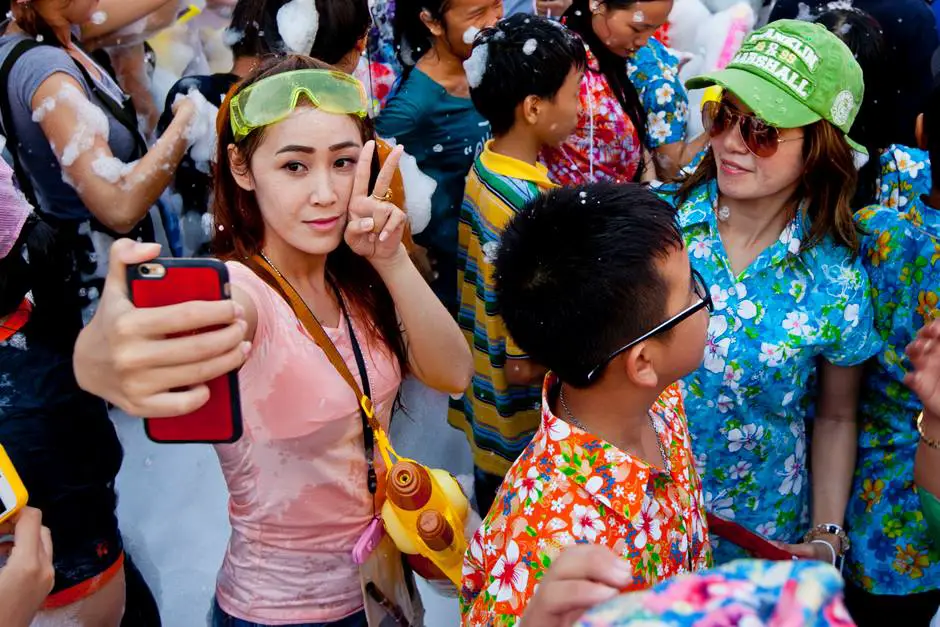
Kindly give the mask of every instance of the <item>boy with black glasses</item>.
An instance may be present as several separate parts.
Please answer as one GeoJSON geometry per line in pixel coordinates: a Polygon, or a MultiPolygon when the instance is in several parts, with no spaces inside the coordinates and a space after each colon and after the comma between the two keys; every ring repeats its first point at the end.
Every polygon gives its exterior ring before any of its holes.
{"type": "Polygon", "coordinates": [[[485,521],[472,540],[465,561],[461,601],[464,625],[511,625],[521,616],[534,588],[563,547],[575,543],[603,544],[613,549],[633,575],[628,589],[641,589],[679,573],[701,569],[711,563],[703,497],[694,464],[678,380],[698,367],[703,357],[711,299],[700,277],[692,272],[673,209],[642,186],[601,184],[552,191],[528,204],[507,228],[495,263],[497,291],[507,329],[524,352],[550,369],[543,390],[541,427],[508,474],[485,521]]]}

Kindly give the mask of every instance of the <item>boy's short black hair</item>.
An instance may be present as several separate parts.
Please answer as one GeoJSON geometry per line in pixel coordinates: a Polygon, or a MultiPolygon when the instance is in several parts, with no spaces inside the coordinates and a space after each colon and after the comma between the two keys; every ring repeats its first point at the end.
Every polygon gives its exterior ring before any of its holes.
{"type": "Polygon", "coordinates": [[[483,30],[475,39],[474,48],[487,45],[486,66],[478,85],[471,87],[470,92],[474,105],[481,115],[490,122],[493,133],[498,136],[507,133],[514,125],[516,107],[531,95],[553,100],[572,70],[583,70],[586,66],[586,54],[583,44],[576,34],[547,18],[523,14],[518,14],[502,20],[493,27],[483,30]]]}
{"type": "Polygon", "coordinates": [[[587,386],[586,375],[615,350],[663,322],[668,289],[655,263],[684,245],[672,206],[641,185],[600,183],[580,187],[555,189],[530,202],[511,222],[504,234],[495,264],[497,299],[509,334],[534,361],[554,371],[564,382],[576,386],[587,386]]]}

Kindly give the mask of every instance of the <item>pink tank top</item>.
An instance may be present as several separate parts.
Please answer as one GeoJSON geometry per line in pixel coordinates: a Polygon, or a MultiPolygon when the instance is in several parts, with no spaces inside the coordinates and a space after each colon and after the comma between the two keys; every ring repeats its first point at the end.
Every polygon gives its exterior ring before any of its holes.
{"type": "MultiPolygon", "coordinates": [[[[223,610],[243,620],[274,625],[338,620],[358,611],[363,605],[357,568],[351,558],[352,549],[373,516],[373,501],[367,489],[361,420],[355,395],[300,323],[286,302],[247,267],[231,261],[228,265],[232,283],[247,292],[259,312],[252,352],[239,373],[244,435],[236,444],[215,446],[230,493],[229,509],[232,533],[217,584],[217,599],[223,610]]],[[[388,350],[367,334],[361,321],[352,320],[366,363],[377,418],[387,428],[401,379],[397,362],[388,350]]],[[[344,317],[336,329],[325,329],[358,381],[359,375],[344,317]]]]}

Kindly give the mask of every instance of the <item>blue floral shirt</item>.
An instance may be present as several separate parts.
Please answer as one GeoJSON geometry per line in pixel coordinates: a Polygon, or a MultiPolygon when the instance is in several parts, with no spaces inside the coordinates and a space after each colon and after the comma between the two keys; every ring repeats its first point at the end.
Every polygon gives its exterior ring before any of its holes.
{"type": "Polygon", "coordinates": [[[647,147],[651,149],[677,142],[684,141],[686,134],[686,125],[688,114],[688,98],[687,93],[679,77],[679,59],[658,40],[651,38],[648,44],[637,50],[627,64],[628,76],[636,88],[644,109],[647,113],[647,147]]]}
{"type": "MultiPolygon", "coordinates": [[[[859,365],[878,352],[881,345],[873,330],[873,312],[869,282],[859,259],[853,260],[850,251],[828,239],[801,253],[804,230],[801,219],[794,219],[782,232],[778,241],[767,248],[738,277],[734,276],[720,238],[714,207],[718,186],[713,182],[696,189],[677,212],[693,268],[701,273],[710,287],[714,305],[702,367],[684,380],[684,391],[697,466],[702,477],[707,509],[777,541],[797,542],[808,527],[809,486],[807,473],[805,421],[815,394],[817,357],[839,366],[859,365]]],[[[743,550],[714,537],[716,564],[744,556],[743,550]]]]}
{"type": "MultiPolygon", "coordinates": [[[[857,466],[846,519],[853,549],[848,553],[847,577],[863,589],[878,595],[907,595],[940,588],[940,554],[931,540],[913,481],[914,462],[919,439],[914,420],[923,408],[917,397],[902,382],[910,366],[904,350],[922,326],[939,315],[938,302],[940,286],[940,230],[923,228],[924,222],[937,224],[940,212],[923,204],[918,195],[911,198],[903,213],[894,208],[872,207],[856,213],[856,222],[864,230],[862,257],[871,279],[874,295],[876,328],[886,347],[868,366],[860,404],[860,432],[857,466]]],[[[901,178],[902,189],[911,185],[901,178]]]]}
{"type": "Polygon", "coordinates": [[[901,145],[892,145],[883,151],[880,157],[881,174],[879,181],[879,191],[878,203],[885,207],[905,211],[923,194],[929,193],[931,189],[931,169],[929,155],[926,151],[901,145]]]}

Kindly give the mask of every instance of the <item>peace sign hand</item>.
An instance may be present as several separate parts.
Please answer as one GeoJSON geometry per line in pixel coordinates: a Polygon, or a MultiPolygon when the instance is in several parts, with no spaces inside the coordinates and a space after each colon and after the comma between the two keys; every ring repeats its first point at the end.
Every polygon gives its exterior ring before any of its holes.
{"type": "Polygon", "coordinates": [[[364,145],[359,158],[349,206],[349,219],[345,234],[345,241],[354,252],[366,258],[371,262],[381,262],[390,260],[404,254],[402,239],[406,222],[406,214],[388,200],[390,185],[403,151],[403,146],[397,146],[386,160],[378,176],[373,191],[369,194],[369,185],[375,142],[370,140],[364,145]]]}

